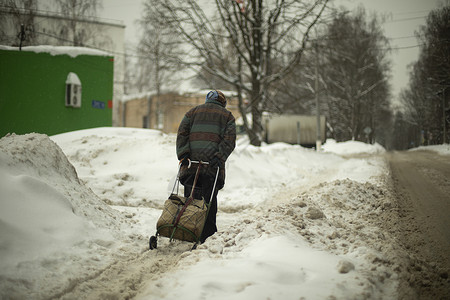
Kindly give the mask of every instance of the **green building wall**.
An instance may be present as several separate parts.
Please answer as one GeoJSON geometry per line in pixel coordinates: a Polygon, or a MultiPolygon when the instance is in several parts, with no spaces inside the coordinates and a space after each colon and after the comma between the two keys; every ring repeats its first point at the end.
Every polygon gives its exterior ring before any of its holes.
{"type": "Polygon", "coordinates": [[[73,57],[66,54],[52,55],[48,53],[37,53],[29,51],[0,50],[0,138],[9,133],[24,134],[33,132],[51,135],[77,130],[97,127],[112,126],[113,72],[113,57],[109,56],[89,55],[80,55],[73,57]],[[77,73],[82,85],[82,104],[80,108],[66,107],[65,103],[66,81],[69,72],[77,73]]]}

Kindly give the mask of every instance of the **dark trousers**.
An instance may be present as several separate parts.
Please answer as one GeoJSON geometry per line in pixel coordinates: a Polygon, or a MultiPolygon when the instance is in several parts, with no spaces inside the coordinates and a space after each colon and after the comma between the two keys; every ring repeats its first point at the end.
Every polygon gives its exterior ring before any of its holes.
{"type": "MultiPolygon", "coordinates": [[[[202,199],[202,196],[208,204],[212,200],[206,222],[204,227],[200,239],[201,244],[210,236],[217,232],[216,220],[217,208],[217,196],[218,192],[217,187],[211,200],[211,195],[214,183],[214,178],[204,175],[199,175],[193,196],[195,200],[196,199],[202,199]]],[[[184,197],[189,197],[190,196],[195,175],[190,176],[192,177],[187,178],[184,184],[184,197]]]]}

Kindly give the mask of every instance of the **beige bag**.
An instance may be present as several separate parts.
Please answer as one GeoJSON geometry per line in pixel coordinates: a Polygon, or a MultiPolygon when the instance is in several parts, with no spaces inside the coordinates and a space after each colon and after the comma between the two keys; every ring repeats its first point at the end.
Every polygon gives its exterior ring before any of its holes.
{"type": "Polygon", "coordinates": [[[175,224],[179,214],[182,210],[186,202],[186,197],[178,196],[177,194],[173,194],[165,201],[162,214],[157,223],[157,231],[162,236],[179,240],[193,242],[197,242],[200,238],[205,222],[208,210],[208,207],[203,199],[201,200],[197,199],[193,199],[182,214],[177,224],[175,224]]]}

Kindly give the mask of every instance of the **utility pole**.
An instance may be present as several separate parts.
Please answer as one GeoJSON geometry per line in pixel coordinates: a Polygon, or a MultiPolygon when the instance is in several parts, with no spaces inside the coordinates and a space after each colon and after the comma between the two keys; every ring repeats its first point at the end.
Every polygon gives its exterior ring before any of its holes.
{"type": "Polygon", "coordinates": [[[445,95],[446,89],[448,87],[444,87],[443,92],[442,102],[443,120],[443,144],[446,144],[447,142],[447,138],[446,121],[446,99],[445,95]]]}
{"type": "Polygon", "coordinates": [[[318,76],[319,60],[318,46],[317,39],[314,43],[315,49],[315,94],[316,114],[317,123],[316,126],[316,134],[317,132],[316,141],[316,151],[320,151],[321,147],[321,132],[320,119],[319,98],[319,74],[318,76]]]}
{"type": "Polygon", "coordinates": [[[25,33],[24,24],[21,24],[21,29],[19,34],[18,35],[18,36],[20,40],[19,50],[21,51],[22,47],[23,40],[24,42],[25,40],[25,33]]]}

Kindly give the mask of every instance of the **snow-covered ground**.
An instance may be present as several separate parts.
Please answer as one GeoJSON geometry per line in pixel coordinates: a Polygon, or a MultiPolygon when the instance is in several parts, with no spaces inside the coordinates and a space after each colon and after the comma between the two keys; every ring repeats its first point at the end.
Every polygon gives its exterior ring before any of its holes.
{"type": "Polygon", "coordinates": [[[341,155],[365,154],[380,154],[385,152],[385,149],[381,145],[377,143],[373,144],[368,144],[357,141],[349,141],[337,143],[334,139],[327,139],[326,143],[323,145],[323,149],[325,152],[329,152],[341,155]]]}
{"type": "Polygon", "coordinates": [[[74,299],[208,299],[380,299],[396,298],[397,277],[392,238],[380,231],[380,218],[392,203],[383,186],[388,172],[384,159],[379,154],[384,152],[381,146],[355,142],[339,143],[328,141],[321,152],[281,143],[256,147],[250,146],[243,137],[227,162],[227,176],[225,188],[219,192],[218,232],[194,251],[190,251],[191,244],[159,238],[157,250],[148,251],[148,238],[156,232],[155,226],[163,204],[173,185],[177,169],[174,135],[166,135],[154,130],[122,128],[96,128],[49,137],[40,134],[12,135],[0,139],[0,299],[46,299],[51,298],[74,299]],[[368,153],[353,158],[348,155],[368,153]]]}
{"type": "Polygon", "coordinates": [[[441,145],[438,145],[422,146],[408,150],[411,151],[418,151],[422,150],[431,151],[435,152],[441,155],[450,155],[450,144],[445,144],[441,145]]]}

